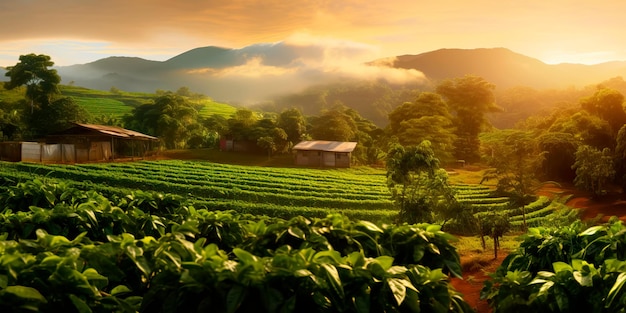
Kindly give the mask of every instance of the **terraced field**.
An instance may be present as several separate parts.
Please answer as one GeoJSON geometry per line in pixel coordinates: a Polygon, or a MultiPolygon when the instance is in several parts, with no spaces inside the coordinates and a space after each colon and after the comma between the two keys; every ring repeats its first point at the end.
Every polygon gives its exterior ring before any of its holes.
{"type": "MultiPolygon", "coordinates": [[[[324,217],[331,213],[341,213],[351,218],[382,222],[391,222],[397,213],[393,206],[386,183],[385,172],[381,170],[362,168],[331,170],[243,166],[194,161],[168,160],[119,163],[108,163],[65,165],[54,165],[23,163],[0,163],[0,174],[7,179],[20,181],[34,178],[64,180],[82,189],[93,189],[108,195],[125,195],[130,190],[138,190],[177,194],[192,199],[194,205],[220,210],[232,209],[243,213],[262,214],[285,218],[289,218],[300,215],[308,217],[324,217]]],[[[485,215],[494,212],[506,212],[510,217],[514,227],[522,227],[522,208],[511,208],[508,197],[493,197],[490,187],[473,184],[456,184],[455,188],[459,202],[470,204],[476,214],[485,215]]],[[[555,217],[572,216],[576,213],[557,201],[552,201],[546,197],[541,197],[525,207],[528,226],[541,225],[555,217]]]]}

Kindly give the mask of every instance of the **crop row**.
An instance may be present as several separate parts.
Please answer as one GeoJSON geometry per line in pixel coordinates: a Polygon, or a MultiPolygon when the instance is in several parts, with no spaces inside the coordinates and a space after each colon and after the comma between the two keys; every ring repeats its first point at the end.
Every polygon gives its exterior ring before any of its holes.
{"type": "MultiPolygon", "coordinates": [[[[189,194],[185,194],[191,203],[197,207],[206,208],[212,210],[236,210],[242,213],[248,213],[258,215],[274,216],[284,218],[292,218],[297,216],[314,217],[324,217],[330,214],[337,213],[341,213],[350,218],[364,220],[383,222],[391,222],[398,213],[394,210],[385,209],[381,210],[370,209],[357,206],[344,210],[326,207],[297,206],[260,202],[248,202],[239,200],[198,198],[194,195],[189,194]]],[[[89,180],[82,181],[54,178],[42,175],[36,175],[32,173],[19,171],[9,168],[0,168],[0,174],[3,180],[11,184],[15,182],[25,181],[35,179],[41,179],[49,181],[59,181],[82,190],[94,190],[109,196],[120,197],[135,192],[137,188],[130,187],[112,186],[95,183],[89,180]]],[[[0,181],[0,191],[3,185],[0,181]]]]}
{"type": "Polygon", "coordinates": [[[280,192],[258,192],[240,189],[236,187],[223,187],[207,185],[193,185],[183,182],[171,182],[158,179],[158,177],[144,178],[137,175],[126,175],[112,171],[84,171],[76,167],[49,166],[43,165],[29,165],[21,164],[19,170],[25,171],[29,168],[40,175],[78,181],[90,181],[94,183],[118,187],[148,190],[185,195],[190,194],[199,199],[226,199],[260,203],[258,202],[290,206],[325,207],[340,209],[392,209],[391,200],[387,199],[349,199],[333,197],[329,195],[323,196],[296,195],[280,192]]]}
{"type": "Polygon", "coordinates": [[[184,182],[189,184],[204,185],[210,184],[217,186],[228,187],[232,186],[253,191],[269,191],[274,192],[278,189],[282,191],[298,193],[325,194],[338,194],[345,198],[378,198],[388,196],[389,193],[386,187],[381,185],[377,188],[360,186],[356,183],[351,183],[356,187],[351,190],[346,190],[345,185],[340,185],[337,183],[329,184],[322,189],[322,184],[315,181],[309,184],[302,184],[311,180],[301,178],[298,180],[293,179],[286,181],[272,176],[249,174],[225,175],[200,171],[189,171],[184,169],[163,167],[168,170],[153,170],[150,165],[146,167],[139,164],[135,166],[107,166],[81,165],[76,167],[87,171],[100,170],[105,170],[128,175],[136,175],[147,179],[158,178],[168,181],[175,182],[184,182]]]}

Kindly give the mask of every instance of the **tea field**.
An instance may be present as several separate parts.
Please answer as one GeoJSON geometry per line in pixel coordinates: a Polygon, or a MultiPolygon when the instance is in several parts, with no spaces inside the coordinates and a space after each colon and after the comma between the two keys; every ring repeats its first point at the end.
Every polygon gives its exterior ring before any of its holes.
{"type": "MultiPolygon", "coordinates": [[[[68,165],[1,162],[0,173],[5,179],[16,182],[37,178],[64,181],[80,189],[97,191],[107,195],[123,195],[135,190],[174,194],[186,197],[196,205],[214,210],[235,210],[239,212],[285,218],[300,216],[311,217],[324,217],[329,214],[340,213],[350,218],[380,222],[392,222],[397,212],[393,206],[383,170],[363,167],[358,168],[325,170],[302,168],[281,168],[222,164],[198,161],[174,160],[83,164],[68,165]]],[[[492,188],[483,185],[458,183],[454,186],[458,201],[470,205],[479,216],[498,211],[509,215],[514,227],[522,227],[522,209],[510,207],[509,198],[492,196],[492,188]]],[[[527,224],[533,226],[543,225],[556,217],[573,216],[576,212],[566,207],[560,202],[541,197],[525,207],[527,224]]]]}

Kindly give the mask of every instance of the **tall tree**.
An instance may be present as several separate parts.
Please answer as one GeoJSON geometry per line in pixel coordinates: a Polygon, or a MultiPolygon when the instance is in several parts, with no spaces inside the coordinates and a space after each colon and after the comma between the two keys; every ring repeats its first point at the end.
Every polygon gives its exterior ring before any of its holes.
{"type": "Polygon", "coordinates": [[[526,227],[526,223],[525,206],[534,198],[535,191],[539,184],[535,174],[540,165],[543,160],[543,155],[537,151],[536,145],[536,141],[532,133],[516,130],[505,130],[492,133],[487,136],[483,136],[483,142],[486,152],[484,157],[492,168],[485,171],[482,181],[491,180],[497,180],[497,191],[512,198],[515,205],[521,208],[523,218],[524,228],[526,227]]]}
{"type": "Polygon", "coordinates": [[[586,145],[581,145],[578,149],[575,155],[576,160],[573,167],[576,171],[576,177],[574,181],[575,185],[578,187],[591,192],[596,196],[605,195],[607,183],[614,177],[615,173],[612,156],[610,151],[607,147],[601,151],[593,147],[586,145]]]}
{"type": "Polygon", "coordinates": [[[463,159],[469,162],[474,162],[480,159],[479,149],[480,143],[478,136],[481,131],[488,123],[485,114],[495,112],[499,112],[500,108],[496,105],[494,93],[495,86],[480,77],[471,75],[467,75],[463,77],[444,81],[436,87],[436,92],[444,97],[454,114],[454,123],[457,137],[455,145],[455,156],[459,159],[463,159]]]}
{"type": "Polygon", "coordinates": [[[600,88],[591,96],[582,98],[580,102],[582,108],[608,122],[611,128],[612,133],[615,135],[626,121],[626,113],[623,108],[624,102],[624,95],[615,89],[605,88],[600,88]]]}
{"type": "Polygon", "coordinates": [[[256,140],[252,133],[253,128],[260,118],[252,111],[249,109],[243,108],[237,110],[227,122],[228,124],[228,134],[226,134],[230,136],[235,140],[256,140]]]}
{"type": "Polygon", "coordinates": [[[544,174],[544,178],[548,180],[571,181],[575,178],[575,173],[572,167],[575,161],[574,155],[580,143],[573,134],[561,132],[546,132],[537,138],[539,151],[543,152],[544,158],[540,171],[544,174]]]}
{"type": "Polygon", "coordinates": [[[622,194],[626,193],[626,125],[623,125],[620,129],[617,135],[616,141],[616,145],[614,158],[616,174],[617,179],[620,183],[622,188],[622,194]]]}
{"type": "Polygon", "coordinates": [[[581,111],[571,114],[565,114],[561,116],[552,124],[548,130],[550,132],[559,132],[572,134],[576,139],[584,144],[592,146],[601,149],[606,147],[611,149],[615,146],[615,141],[612,135],[611,127],[608,122],[597,116],[593,115],[586,111],[581,111]]]}
{"type": "Polygon", "coordinates": [[[5,83],[5,88],[9,90],[24,85],[26,86],[26,96],[31,102],[31,113],[34,112],[35,104],[50,104],[54,95],[60,94],[58,87],[61,79],[56,70],[48,68],[54,65],[49,56],[45,55],[28,54],[19,56],[19,62],[14,66],[7,67],[6,76],[10,77],[9,81],[5,83]]]}
{"type": "Polygon", "coordinates": [[[296,144],[302,140],[303,140],[306,135],[306,119],[298,109],[294,108],[290,108],[283,111],[278,115],[277,120],[277,126],[281,128],[286,132],[287,136],[287,140],[292,144],[296,144]]]}
{"type": "Polygon", "coordinates": [[[447,181],[447,175],[445,170],[439,168],[439,160],[436,158],[429,142],[424,141],[418,145],[406,147],[399,145],[394,146],[388,153],[387,160],[387,177],[388,185],[395,203],[399,210],[399,222],[415,223],[420,222],[434,222],[436,209],[442,204],[448,205],[454,201],[454,194],[447,181]]]}
{"type": "Polygon", "coordinates": [[[311,134],[314,139],[319,140],[342,141],[350,141],[354,139],[358,129],[356,123],[352,117],[339,108],[335,108],[335,109],[324,111],[320,116],[313,119],[312,123],[311,134]]]}
{"type": "Polygon", "coordinates": [[[167,148],[185,148],[187,145],[187,141],[191,138],[192,134],[198,126],[198,113],[194,106],[187,101],[182,97],[173,93],[169,92],[156,98],[153,103],[141,105],[133,110],[132,116],[128,117],[125,124],[134,129],[159,137],[164,143],[167,148]]]}
{"type": "Polygon", "coordinates": [[[425,140],[429,140],[438,159],[443,162],[451,161],[454,148],[454,142],[456,138],[452,123],[452,117],[448,109],[448,107],[439,94],[428,92],[422,92],[414,102],[406,102],[395,109],[389,114],[389,130],[390,134],[397,137],[400,144],[405,145],[416,145],[425,140]]]}

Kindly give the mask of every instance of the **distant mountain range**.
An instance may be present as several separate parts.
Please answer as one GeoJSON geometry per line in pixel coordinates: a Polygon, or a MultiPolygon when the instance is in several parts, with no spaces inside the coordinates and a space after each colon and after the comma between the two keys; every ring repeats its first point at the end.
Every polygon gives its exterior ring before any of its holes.
{"type": "Polygon", "coordinates": [[[461,77],[467,74],[479,75],[495,85],[500,90],[515,86],[527,86],[535,88],[558,88],[589,85],[617,76],[626,76],[626,60],[593,65],[571,64],[547,64],[533,58],[519,54],[504,48],[458,49],[443,49],[415,55],[404,55],[382,60],[375,60],[359,67],[348,70],[341,69],[341,64],[327,65],[329,57],[320,46],[298,46],[285,43],[251,45],[240,49],[230,49],[211,46],[193,49],[165,61],[153,61],[132,57],[111,57],[85,64],[56,67],[65,84],[73,84],[93,89],[108,90],[112,87],[129,91],[153,92],[157,90],[176,90],[184,85],[193,91],[205,94],[217,100],[234,103],[258,103],[273,96],[297,92],[311,85],[339,82],[344,82],[348,79],[386,79],[385,70],[404,71],[410,74],[406,76],[407,81],[429,85],[447,78],[461,77]]]}
{"type": "Polygon", "coordinates": [[[603,63],[595,65],[573,64],[566,63],[558,64],[547,64],[539,60],[502,48],[493,48],[491,49],[443,49],[416,55],[408,55],[398,56],[392,64],[395,68],[417,69],[430,79],[436,81],[453,77],[458,77],[468,74],[475,74],[496,85],[498,89],[519,86],[526,86],[536,88],[560,88],[573,85],[582,86],[599,82],[617,76],[626,76],[626,61],[619,61],[603,63]]]}

